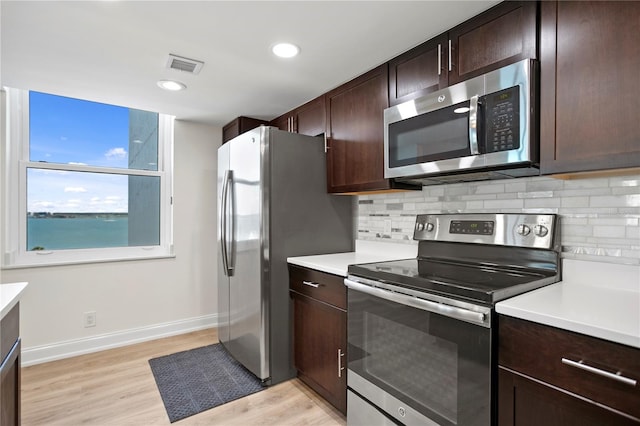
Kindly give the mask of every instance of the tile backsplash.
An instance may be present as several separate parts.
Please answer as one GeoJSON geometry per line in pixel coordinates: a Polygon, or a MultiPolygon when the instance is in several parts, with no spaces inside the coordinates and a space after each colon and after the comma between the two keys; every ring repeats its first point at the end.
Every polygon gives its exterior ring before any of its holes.
{"type": "Polygon", "coordinates": [[[357,238],[363,240],[403,242],[409,244],[417,244],[412,239],[416,215],[427,213],[477,213],[488,212],[511,213],[554,213],[560,216],[562,254],[564,258],[640,265],[640,174],[626,176],[567,180],[539,177],[426,186],[422,190],[387,194],[363,195],[358,197],[357,238]]]}

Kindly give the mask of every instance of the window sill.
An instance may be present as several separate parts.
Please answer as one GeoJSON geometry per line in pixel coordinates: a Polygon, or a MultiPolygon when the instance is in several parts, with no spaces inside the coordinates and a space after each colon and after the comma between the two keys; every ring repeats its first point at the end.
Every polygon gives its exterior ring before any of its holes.
{"type": "Polygon", "coordinates": [[[70,259],[65,259],[53,260],[45,263],[43,262],[18,262],[8,265],[2,265],[1,270],[25,269],[45,267],[66,266],[85,264],[93,264],[119,262],[139,261],[150,260],[171,259],[177,256],[173,253],[168,254],[154,254],[134,256],[130,256],[112,257],[100,259],[78,259],[74,260],[70,259]]]}

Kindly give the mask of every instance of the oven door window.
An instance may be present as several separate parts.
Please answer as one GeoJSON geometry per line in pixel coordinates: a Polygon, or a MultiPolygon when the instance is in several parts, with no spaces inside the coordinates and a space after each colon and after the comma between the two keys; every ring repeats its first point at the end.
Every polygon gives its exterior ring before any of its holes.
{"type": "Polygon", "coordinates": [[[388,130],[389,168],[418,164],[433,161],[467,156],[471,153],[469,143],[469,101],[448,107],[389,124],[388,130]]]}
{"type": "Polygon", "coordinates": [[[425,416],[442,425],[485,425],[490,423],[491,414],[490,329],[382,299],[349,289],[348,296],[348,368],[372,384],[405,403],[425,416]]]}

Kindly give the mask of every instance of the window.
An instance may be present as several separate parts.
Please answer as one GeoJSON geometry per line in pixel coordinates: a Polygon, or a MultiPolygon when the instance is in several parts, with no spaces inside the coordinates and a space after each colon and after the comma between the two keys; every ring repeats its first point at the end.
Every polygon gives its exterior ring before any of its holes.
{"type": "Polygon", "coordinates": [[[15,267],[172,256],[172,163],[173,117],[151,112],[31,91],[6,89],[7,114],[5,138],[5,179],[4,246],[3,267],[15,267]]]}

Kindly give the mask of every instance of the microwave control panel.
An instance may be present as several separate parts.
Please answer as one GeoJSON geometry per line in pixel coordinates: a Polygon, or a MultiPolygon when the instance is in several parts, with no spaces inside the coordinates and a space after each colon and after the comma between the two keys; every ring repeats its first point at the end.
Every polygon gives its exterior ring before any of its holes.
{"type": "Polygon", "coordinates": [[[519,86],[515,86],[510,88],[486,95],[482,97],[481,102],[485,117],[484,121],[485,129],[485,152],[488,153],[518,149],[520,146],[520,135],[519,86]]]}

